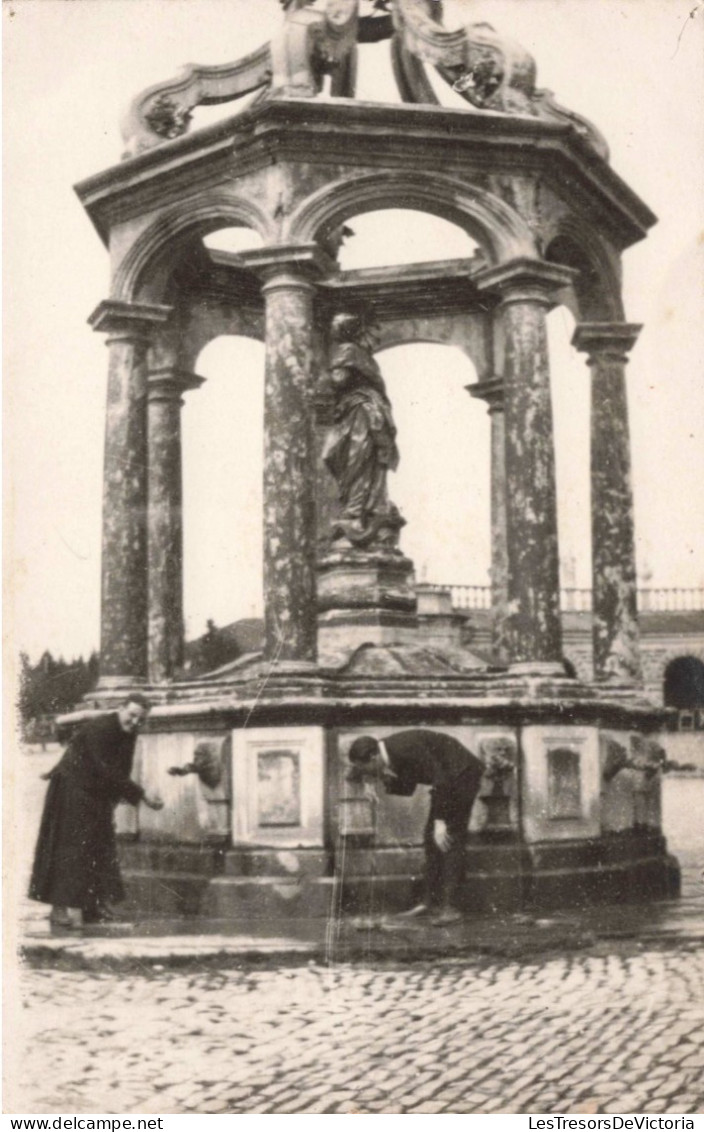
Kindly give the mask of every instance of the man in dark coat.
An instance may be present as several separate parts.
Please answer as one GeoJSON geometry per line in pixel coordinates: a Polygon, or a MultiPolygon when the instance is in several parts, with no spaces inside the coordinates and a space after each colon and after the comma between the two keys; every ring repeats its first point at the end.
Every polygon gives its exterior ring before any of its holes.
{"type": "Polygon", "coordinates": [[[433,924],[449,924],[461,919],[461,889],[464,876],[467,828],[473,804],[478,793],[484,769],[483,762],[453,737],[440,732],[416,729],[396,733],[381,740],[366,735],[354,740],[347,755],[354,767],[348,777],[352,780],[381,779],[388,794],[411,796],[419,783],[432,786],[431,804],[424,836],[425,862],[425,902],[405,914],[411,916],[431,914],[433,924]]]}
{"type": "Polygon", "coordinates": [[[74,927],[68,908],[81,908],[83,923],[95,923],[113,918],[107,902],[125,899],[119,870],[113,815],[116,803],[124,801],[136,806],[141,801],[153,809],[162,809],[163,801],[147,797],[143,789],[130,779],[137,732],[146,718],[150,704],[141,694],[129,695],[118,711],[92,720],[80,726],[71,739],[61,760],[47,775],[49,782],[41,821],[29,891],[29,898],[52,905],[51,924],[62,927],[74,927]]]}

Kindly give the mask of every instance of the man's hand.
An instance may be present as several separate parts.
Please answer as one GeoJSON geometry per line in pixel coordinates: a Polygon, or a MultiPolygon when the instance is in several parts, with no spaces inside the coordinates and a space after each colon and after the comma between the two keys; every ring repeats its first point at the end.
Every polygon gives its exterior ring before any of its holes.
{"type": "Polygon", "coordinates": [[[157,797],[152,797],[145,795],[143,799],[144,804],[149,808],[156,811],[160,810],[165,807],[163,800],[157,797]]]}
{"type": "Polygon", "coordinates": [[[363,788],[364,797],[375,804],[379,804],[379,794],[375,782],[369,779],[364,781],[363,788]]]}
{"type": "Polygon", "coordinates": [[[451,838],[447,831],[447,827],[445,822],[441,820],[435,820],[433,828],[433,838],[438,848],[445,854],[449,849],[451,844],[451,838]]]}

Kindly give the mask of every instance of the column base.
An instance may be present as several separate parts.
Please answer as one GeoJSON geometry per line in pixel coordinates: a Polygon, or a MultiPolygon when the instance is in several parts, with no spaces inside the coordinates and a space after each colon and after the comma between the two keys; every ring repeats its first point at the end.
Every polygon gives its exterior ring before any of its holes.
{"type": "Polygon", "coordinates": [[[318,651],[320,656],[358,647],[363,644],[387,645],[416,643],[418,626],[416,593],[412,562],[397,550],[362,550],[346,548],[329,552],[318,563],[318,651]]]}
{"type": "Polygon", "coordinates": [[[508,672],[513,675],[526,676],[555,677],[568,678],[562,663],[558,661],[539,661],[530,661],[518,662],[509,664],[508,672]]]}
{"type": "Polygon", "coordinates": [[[100,676],[95,691],[111,691],[123,689],[127,691],[136,687],[145,687],[148,683],[147,678],[143,676],[125,675],[107,675],[105,676],[100,676]]]}
{"type": "Polygon", "coordinates": [[[389,646],[418,645],[418,622],[416,616],[378,611],[335,611],[318,618],[318,662],[323,665],[343,653],[352,652],[363,645],[389,646]]]}
{"type": "MultiPolygon", "coordinates": [[[[317,665],[315,661],[286,659],[272,661],[272,675],[280,675],[278,676],[305,674],[313,674],[317,672],[317,665]]],[[[268,658],[264,657],[265,663],[268,658]]]]}

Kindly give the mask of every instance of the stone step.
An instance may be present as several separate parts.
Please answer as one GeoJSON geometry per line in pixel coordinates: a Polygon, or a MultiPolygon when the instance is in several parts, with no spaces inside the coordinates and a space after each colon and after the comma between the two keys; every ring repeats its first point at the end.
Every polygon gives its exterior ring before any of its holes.
{"type": "Polygon", "coordinates": [[[122,868],[139,872],[150,871],[175,874],[184,873],[201,875],[207,878],[222,871],[224,850],[222,846],[206,844],[182,845],[144,841],[120,841],[118,845],[119,857],[122,868]]]}
{"type": "Polygon", "coordinates": [[[280,877],[257,877],[249,878],[221,876],[212,880],[205,893],[202,914],[215,919],[243,916],[272,917],[281,916],[291,918],[326,917],[330,908],[333,887],[331,878],[324,878],[320,881],[301,882],[280,877]]]}
{"type": "Polygon", "coordinates": [[[145,871],[125,869],[122,874],[126,895],[126,911],[134,910],[141,916],[147,914],[152,918],[179,916],[201,916],[204,898],[210,884],[210,878],[201,874],[181,872],[174,873],[162,872],[156,873],[145,871]]]}
{"type": "Polygon", "coordinates": [[[229,877],[279,877],[292,880],[305,876],[324,876],[332,872],[331,852],[320,849],[284,849],[253,847],[236,847],[225,852],[223,862],[223,874],[229,877]]]}

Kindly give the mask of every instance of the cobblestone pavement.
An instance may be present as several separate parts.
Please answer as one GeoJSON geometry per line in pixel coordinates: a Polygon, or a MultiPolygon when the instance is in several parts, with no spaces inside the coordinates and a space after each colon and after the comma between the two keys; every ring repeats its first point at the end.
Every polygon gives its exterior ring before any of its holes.
{"type": "Polygon", "coordinates": [[[467,958],[409,965],[261,967],[227,970],[149,968],[140,973],[24,970],[25,1027],[21,1112],[196,1113],[331,1113],[338,1112],[437,1113],[535,1112],[682,1113],[701,1111],[704,1098],[704,956],[686,945],[674,950],[605,944],[589,952],[517,962],[467,958]]]}

